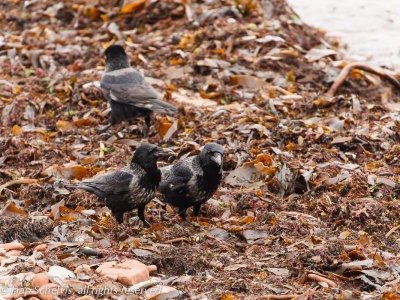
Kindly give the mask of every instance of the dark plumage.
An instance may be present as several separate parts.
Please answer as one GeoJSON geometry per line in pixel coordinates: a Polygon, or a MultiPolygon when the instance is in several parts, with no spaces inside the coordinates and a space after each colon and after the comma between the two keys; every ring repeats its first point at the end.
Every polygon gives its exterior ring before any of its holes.
{"type": "Polygon", "coordinates": [[[167,203],[179,208],[179,214],[184,220],[188,221],[186,212],[187,208],[192,207],[194,216],[198,217],[201,205],[209,199],[216,191],[222,179],[222,166],[224,149],[221,145],[214,143],[207,143],[204,147],[200,154],[182,159],[174,165],[168,166],[161,168],[162,178],[159,186],[159,190],[163,195],[167,203]]]}
{"type": "Polygon", "coordinates": [[[123,222],[123,216],[124,212],[137,208],[139,217],[147,226],[151,225],[145,220],[144,213],[145,205],[153,199],[161,178],[161,173],[157,166],[157,158],[167,152],[172,152],[171,150],[158,147],[152,144],[146,144],[141,146],[136,150],[132,159],[129,165],[124,167],[117,171],[98,176],[92,179],[83,180],[80,184],[68,187],[85,190],[96,195],[100,198],[104,199],[107,206],[112,212],[119,224],[123,222]]]}
{"type": "Polygon", "coordinates": [[[138,117],[144,117],[147,127],[145,133],[146,137],[148,135],[152,113],[157,112],[167,114],[175,114],[179,111],[170,104],[161,100],[161,96],[146,82],[144,77],[130,66],[127,56],[122,46],[116,45],[112,45],[107,48],[105,52],[106,58],[106,68],[101,80],[101,88],[105,98],[107,99],[111,107],[111,116],[110,123],[101,130],[105,130],[114,124],[118,123],[125,120],[129,120],[138,117]]]}

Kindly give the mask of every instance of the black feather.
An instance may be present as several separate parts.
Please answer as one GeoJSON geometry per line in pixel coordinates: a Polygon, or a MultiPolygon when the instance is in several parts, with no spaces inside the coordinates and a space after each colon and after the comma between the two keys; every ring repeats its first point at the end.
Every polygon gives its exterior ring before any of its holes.
{"type": "Polygon", "coordinates": [[[222,160],[224,151],[223,147],[218,144],[212,143],[207,143],[199,155],[186,158],[179,161],[174,165],[161,168],[162,178],[159,186],[159,190],[163,195],[165,201],[173,206],[178,207],[180,216],[187,221],[186,209],[190,207],[194,207],[194,216],[198,216],[201,204],[211,198],[218,188],[222,178],[222,160]]]}
{"type": "Polygon", "coordinates": [[[116,218],[118,222],[122,223],[123,219],[123,214],[127,211],[137,208],[139,217],[149,227],[149,223],[144,219],[144,209],[146,204],[152,200],[158,187],[161,177],[161,173],[157,166],[157,161],[158,153],[164,149],[152,144],[146,144],[138,148],[135,152],[130,164],[117,171],[104,174],[92,179],[83,180],[79,185],[68,187],[82,189],[92,193],[105,200],[107,206],[116,218]]]}
{"type": "Polygon", "coordinates": [[[179,111],[170,104],[161,100],[161,96],[146,82],[144,77],[130,66],[127,56],[123,48],[118,45],[112,45],[106,49],[106,69],[101,80],[101,87],[105,98],[109,101],[111,108],[111,116],[110,123],[105,129],[116,123],[138,117],[144,117],[147,125],[145,134],[148,134],[152,112],[157,112],[167,114],[175,114],[179,111]]]}

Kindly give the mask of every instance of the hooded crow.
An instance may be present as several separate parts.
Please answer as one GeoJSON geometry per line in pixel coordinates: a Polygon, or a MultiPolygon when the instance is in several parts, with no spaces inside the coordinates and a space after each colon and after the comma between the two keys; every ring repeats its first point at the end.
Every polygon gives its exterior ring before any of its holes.
{"type": "Polygon", "coordinates": [[[160,168],[162,175],[161,181],[159,187],[159,191],[163,194],[165,201],[171,205],[179,208],[179,214],[185,221],[190,222],[187,218],[186,209],[193,206],[193,214],[198,219],[201,204],[205,203],[216,191],[222,179],[222,168],[224,149],[221,145],[214,143],[207,143],[204,147],[200,154],[179,160],[175,165],[168,166],[160,168]]]}
{"type": "Polygon", "coordinates": [[[114,172],[107,173],[94,178],[81,181],[78,185],[71,185],[70,188],[82,189],[96,195],[100,198],[104,199],[107,206],[112,212],[119,224],[123,222],[123,213],[137,208],[139,217],[147,227],[151,225],[145,220],[144,213],[145,205],[153,199],[159,184],[161,177],[161,173],[157,166],[157,158],[172,151],[172,150],[159,147],[152,144],[146,144],[139,147],[134,154],[130,164],[114,172]]]}
{"type": "Polygon", "coordinates": [[[145,136],[148,136],[152,113],[157,112],[165,114],[175,114],[179,111],[170,104],[161,100],[161,96],[146,82],[144,77],[137,71],[132,68],[129,63],[128,58],[122,46],[118,45],[112,45],[107,48],[105,52],[106,58],[106,68],[101,79],[101,88],[104,96],[110,104],[111,108],[111,116],[110,123],[101,129],[102,131],[106,130],[111,126],[122,121],[144,116],[146,125],[145,136]]]}

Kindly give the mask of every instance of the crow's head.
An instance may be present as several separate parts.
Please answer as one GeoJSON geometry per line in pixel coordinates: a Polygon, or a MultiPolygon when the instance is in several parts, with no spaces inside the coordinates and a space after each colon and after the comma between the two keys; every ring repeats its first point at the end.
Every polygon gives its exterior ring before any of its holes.
{"type": "Polygon", "coordinates": [[[200,159],[202,166],[202,167],[207,166],[212,166],[220,168],[222,166],[223,160],[224,148],[220,145],[216,143],[207,143],[200,154],[200,159]]]}
{"type": "Polygon", "coordinates": [[[139,165],[144,169],[147,171],[151,168],[157,168],[157,157],[173,154],[173,151],[167,148],[165,148],[159,147],[153,144],[146,144],[141,146],[136,150],[132,159],[132,163],[138,164],[139,165]]]}
{"type": "Polygon", "coordinates": [[[106,49],[105,54],[106,58],[109,59],[123,57],[127,57],[127,56],[123,47],[119,45],[111,45],[106,49]]]}
{"type": "Polygon", "coordinates": [[[106,60],[106,72],[130,67],[129,61],[126,53],[123,47],[119,45],[112,45],[107,48],[105,52],[106,60]]]}

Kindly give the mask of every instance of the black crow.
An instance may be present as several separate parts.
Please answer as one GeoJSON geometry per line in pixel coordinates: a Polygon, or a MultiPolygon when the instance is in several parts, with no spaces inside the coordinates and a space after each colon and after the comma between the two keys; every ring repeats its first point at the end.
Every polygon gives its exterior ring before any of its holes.
{"type": "Polygon", "coordinates": [[[105,52],[106,58],[106,68],[101,79],[101,88],[105,98],[107,99],[111,107],[111,114],[110,123],[101,129],[102,131],[106,130],[111,126],[122,121],[131,119],[142,116],[145,118],[146,126],[145,136],[148,136],[152,113],[157,112],[167,114],[175,114],[179,111],[170,104],[161,100],[161,96],[146,82],[144,77],[137,71],[132,68],[129,63],[128,58],[122,46],[118,45],[112,45],[107,48],[105,52]]]}
{"type": "Polygon", "coordinates": [[[137,208],[139,217],[147,227],[151,225],[145,220],[144,213],[145,205],[152,200],[158,187],[161,177],[161,173],[157,166],[157,158],[162,155],[172,152],[172,150],[159,147],[152,144],[146,144],[139,147],[134,154],[130,164],[117,171],[101,175],[94,178],[81,181],[78,185],[67,186],[71,188],[82,189],[94,194],[100,198],[104,199],[107,206],[112,212],[119,224],[123,222],[123,213],[137,208]]]}
{"type": "Polygon", "coordinates": [[[179,214],[185,221],[190,222],[187,218],[186,209],[193,206],[193,214],[198,219],[201,204],[207,201],[216,191],[222,179],[222,166],[224,149],[221,145],[214,143],[207,143],[204,147],[200,154],[182,159],[173,165],[160,168],[162,174],[162,178],[159,186],[159,190],[163,195],[167,203],[179,208],[179,214]]]}

